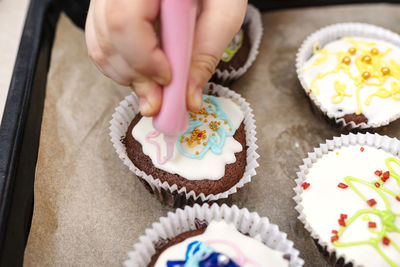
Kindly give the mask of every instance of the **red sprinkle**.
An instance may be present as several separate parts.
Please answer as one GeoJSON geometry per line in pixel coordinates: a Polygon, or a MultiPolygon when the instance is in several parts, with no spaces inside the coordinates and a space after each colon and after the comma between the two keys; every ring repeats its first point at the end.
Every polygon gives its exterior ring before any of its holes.
{"type": "Polygon", "coordinates": [[[338,221],[338,222],[340,226],[344,226],[345,227],[346,226],[345,219],[344,218],[340,218],[338,221]]]}
{"type": "Polygon", "coordinates": [[[348,215],[347,217],[347,214],[340,214],[340,218],[343,219],[347,219],[348,215]]]}
{"type": "Polygon", "coordinates": [[[382,175],[382,171],[380,170],[376,170],[375,173],[375,175],[380,176],[382,175]]]}
{"type": "Polygon", "coordinates": [[[368,227],[371,228],[376,228],[376,223],[374,222],[368,222],[368,227]]]}
{"type": "Polygon", "coordinates": [[[333,243],[339,239],[340,238],[336,235],[335,235],[331,237],[331,242],[333,243]]]}
{"type": "Polygon", "coordinates": [[[400,202],[400,197],[398,196],[396,196],[396,200],[400,202]]]}
{"type": "Polygon", "coordinates": [[[332,234],[337,235],[338,233],[338,231],[336,230],[332,230],[332,234]]]}
{"type": "Polygon", "coordinates": [[[374,199],[371,199],[367,200],[368,205],[372,207],[373,206],[377,204],[377,203],[374,199]]]}
{"type": "Polygon", "coordinates": [[[383,173],[382,178],[382,179],[386,179],[386,180],[390,177],[390,173],[391,172],[387,171],[383,173]]]}
{"type": "Polygon", "coordinates": [[[386,237],[383,237],[382,241],[384,245],[388,246],[390,243],[390,239],[386,237]]]}
{"type": "Polygon", "coordinates": [[[339,188],[344,189],[348,188],[348,185],[347,185],[343,183],[339,183],[338,186],[339,188]]]}
{"type": "Polygon", "coordinates": [[[302,185],[301,185],[304,190],[305,190],[311,185],[309,183],[305,182],[303,182],[302,185]]]}
{"type": "Polygon", "coordinates": [[[362,146],[360,149],[361,152],[364,152],[364,148],[362,146]]]}
{"type": "Polygon", "coordinates": [[[384,183],[385,182],[389,179],[387,178],[385,178],[381,177],[381,179],[384,183]]]}
{"type": "Polygon", "coordinates": [[[378,182],[376,182],[375,185],[378,189],[380,187],[380,183],[378,182]]]}

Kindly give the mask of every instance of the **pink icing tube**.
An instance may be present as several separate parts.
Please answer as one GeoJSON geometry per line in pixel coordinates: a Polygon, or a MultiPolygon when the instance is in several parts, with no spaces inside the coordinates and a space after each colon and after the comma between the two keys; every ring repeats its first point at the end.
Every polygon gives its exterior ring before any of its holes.
{"type": "Polygon", "coordinates": [[[174,146],[178,136],[188,128],[189,122],[186,105],[186,95],[189,70],[191,58],[194,30],[197,8],[197,0],[162,0],[160,10],[161,32],[161,41],[162,47],[169,61],[172,72],[172,78],[170,83],[163,88],[163,102],[159,113],[153,119],[153,126],[159,132],[164,134],[164,139],[167,145],[167,155],[168,159],[172,158],[174,146]]]}

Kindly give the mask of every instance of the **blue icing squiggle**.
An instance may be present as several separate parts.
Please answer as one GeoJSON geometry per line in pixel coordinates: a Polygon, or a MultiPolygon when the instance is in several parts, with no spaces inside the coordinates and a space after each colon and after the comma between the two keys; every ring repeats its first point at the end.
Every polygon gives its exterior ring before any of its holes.
{"type": "Polygon", "coordinates": [[[240,267],[235,262],[227,257],[227,256],[214,251],[215,250],[205,243],[200,241],[193,241],[188,245],[185,256],[185,260],[171,260],[167,261],[167,267],[207,267],[211,266],[216,267],[240,267]]]}
{"type": "Polygon", "coordinates": [[[210,135],[207,141],[207,143],[200,152],[196,155],[188,153],[183,149],[180,141],[182,137],[186,135],[191,134],[194,129],[200,127],[205,123],[204,120],[195,120],[192,115],[189,114],[190,121],[188,130],[178,137],[177,144],[178,150],[185,156],[189,158],[196,159],[202,159],[209,149],[215,154],[220,155],[224,146],[226,137],[234,136],[235,130],[232,123],[230,119],[224,111],[221,106],[220,101],[216,97],[212,96],[203,96],[202,99],[203,102],[208,101],[213,105],[206,105],[205,110],[210,114],[215,113],[217,119],[224,121],[226,121],[231,131],[225,131],[224,127],[220,127],[215,131],[219,137],[219,143],[217,137],[210,135]]]}

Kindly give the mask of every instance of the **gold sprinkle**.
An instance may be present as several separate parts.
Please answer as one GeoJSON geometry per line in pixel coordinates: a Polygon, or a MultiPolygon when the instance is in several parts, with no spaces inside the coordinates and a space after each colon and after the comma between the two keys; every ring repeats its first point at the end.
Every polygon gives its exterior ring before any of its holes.
{"type": "Polygon", "coordinates": [[[232,131],[231,127],[230,129],[229,127],[229,131],[232,131]]]}
{"type": "Polygon", "coordinates": [[[199,152],[197,151],[194,153],[197,155],[199,155],[199,152]]]}
{"type": "Polygon", "coordinates": [[[224,123],[225,124],[227,124],[229,122],[225,120],[224,123]]]}
{"type": "Polygon", "coordinates": [[[342,59],[342,63],[347,64],[345,65],[349,65],[351,61],[350,57],[347,56],[342,59]]]}
{"type": "Polygon", "coordinates": [[[364,61],[364,62],[369,64],[370,62],[371,64],[372,58],[370,56],[366,55],[364,57],[363,55],[362,61],[364,61]]]}
{"type": "Polygon", "coordinates": [[[212,133],[212,136],[215,136],[215,133],[212,133]]]}
{"type": "Polygon", "coordinates": [[[209,121],[206,119],[204,119],[204,122],[207,123],[209,121]]]}
{"type": "Polygon", "coordinates": [[[370,52],[371,52],[371,54],[375,55],[379,54],[379,50],[376,48],[372,48],[370,52]]]}
{"type": "Polygon", "coordinates": [[[371,78],[369,77],[371,76],[370,72],[366,71],[362,73],[362,77],[365,79],[371,78]]]}
{"type": "Polygon", "coordinates": [[[381,71],[383,75],[388,75],[390,73],[390,69],[387,67],[383,67],[382,66],[381,71]]]}
{"type": "Polygon", "coordinates": [[[203,146],[206,146],[208,144],[205,142],[204,141],[203,146]]]}
{"type": "Polygon", "coordinates": [[[352,55],[354,55],[356,52],[356,48],[352,47],[348,49],[348,52],[352,55]]]}
{"type": "Polygon", "coordinates": [[[202,116],[201,118],[200,116],[199,120],[203,120],[202,116]]]}

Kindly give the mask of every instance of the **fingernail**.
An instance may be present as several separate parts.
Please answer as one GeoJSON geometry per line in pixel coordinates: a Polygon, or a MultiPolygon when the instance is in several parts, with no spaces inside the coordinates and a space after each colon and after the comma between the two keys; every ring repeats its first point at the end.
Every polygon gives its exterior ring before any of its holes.
{"type": "Polygon", "coordinates": [[[139,100],[140,110],[143,116],[144,114],[144,116],[149,113],[150,113],[151,109],[151,107],[147,99],[143,97],[140,97],[139,100]]]}
{"type": "Polygon", "coordinates": [[[200,88],[196,90],[195,95],[195,102],[194,100],[195,106],[199,109],[201,107],[202,103],[202,98],[203,90],[200,88]]]}
{"type": "Polygon", "coordinates": [[[157,83],[161,85],[165,85],[167,83],[167,79],[163,77],[155,76],[151,77],[151,79],[152,79],[157,82],[157,83]]]}

